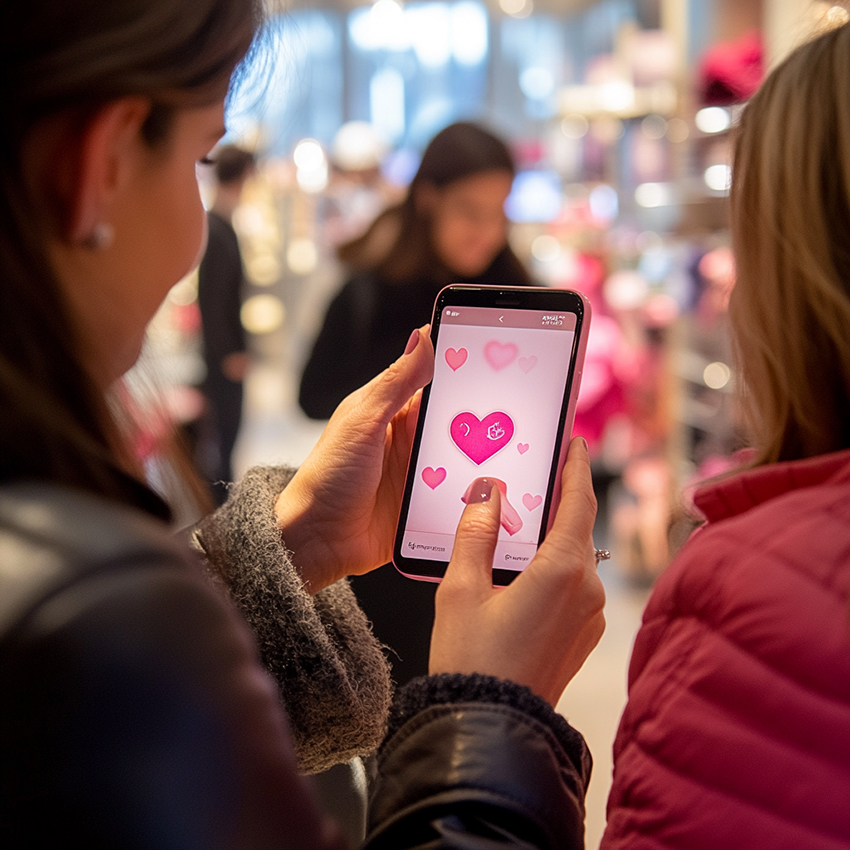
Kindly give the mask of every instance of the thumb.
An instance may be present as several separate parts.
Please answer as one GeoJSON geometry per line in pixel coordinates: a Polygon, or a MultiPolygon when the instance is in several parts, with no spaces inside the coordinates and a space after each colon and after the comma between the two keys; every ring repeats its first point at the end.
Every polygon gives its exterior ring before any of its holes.
{"type": "Polygon", "coordinates": [[[500,491],[494,480],[480,477],[474,481],[464,497],[467,503],[458,526],[451,559],[441,586],[456,589],[463,588],[478,593],[492,591],[492,565],[500,526],[500,491]]]}
{"type": "Polygon", "coordinates": [[[562,472],[561,493],[560,503],[550,531],[540,548],[544,553],[553,552],[573,552],[582,557],[592,552],[592,535],[597,509],[597,504],[593,488],[589,457],[586,441],[581,437],[575,437],[570,442],[567,459],[562,472]]]}
{"type": "Polygon", "coordinates": [[[426,325],[413,331],[403,355],[366,385],[363,401],[368,407],[369,416],[386,425],[401,408],[415,393],[432,379],[434,368],[434,350],[429,336],[430,326],[426,325]]]}

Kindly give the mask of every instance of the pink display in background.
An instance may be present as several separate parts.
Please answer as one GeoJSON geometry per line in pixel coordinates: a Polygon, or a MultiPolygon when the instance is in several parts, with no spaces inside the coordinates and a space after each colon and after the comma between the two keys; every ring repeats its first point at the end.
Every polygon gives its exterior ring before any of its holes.
{"type": "MultiPolygon", "coordinates": [[[[508,498],[522,519],[522,528],[511,536],[503,528],[499,538],[510,542],[512,553],[527,548],[527,555],[514,560],[526,562],[536,549],[542,515],[541,504],[546,491],[574,335],[574,317],[568,315],[561,327],[542,327],[532,311],[475,309],[475,324],[466,325],[456,316],[442,323],[437,347],[435,373],[417,465],[406,528],[406,540],[417,540],[419,535],[454,535],[463,507],[462,496],[475,478],[490,476],[506,482],[508,498]],[[484,440],[473,451],[463,440],[484,440]],[[479,422],[489,437],[474,433],[479,422]],[[504,327],[515,318],[524,327],[504,327]],[[482,324],[483,315],[488,316],[492,326],[482,324]],[[489,438],[492,452],[484,445],[489,438]]],[[[420,557],[446,558],[446,554],[419,553],[420,557]]]]}

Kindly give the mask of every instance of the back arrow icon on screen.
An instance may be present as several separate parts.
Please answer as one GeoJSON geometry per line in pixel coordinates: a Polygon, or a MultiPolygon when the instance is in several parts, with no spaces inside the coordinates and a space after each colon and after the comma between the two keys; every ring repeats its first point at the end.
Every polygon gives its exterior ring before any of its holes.
{"type": "Polygon", "coordinates": [[[500,323],[502,323],[504,318],[504,316],[500,316],[499,319],[500,323]]]}

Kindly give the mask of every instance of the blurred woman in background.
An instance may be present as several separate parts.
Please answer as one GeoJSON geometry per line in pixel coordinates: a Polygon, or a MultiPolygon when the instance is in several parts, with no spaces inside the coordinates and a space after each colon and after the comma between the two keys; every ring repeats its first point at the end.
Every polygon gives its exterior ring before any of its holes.
{"type": "MultiPolygon", "coordinates": [[[[380,214],[363,235],[339,247],[338,257],[354,274],[331,303],[301,380],[299,402],[310,418],[327,419],[344,397],[387,367],[405,344],[408,328],[429,322],[437,292],[452,282],[469,282],[508,285],[530,285],[530,277],[508,243],[508,223],[504,209],[516,169],[510,151],[502,140],[474,123],[459,122],[442,129],[430,142],[404,200],[380,214]]],[[[410,581],[389,567],[353,579],[353,588],[379,639],[392,650],[389,654],[395,680],[401,684],[427,672],[436,585],[410,581]]]]}
{"type": "Polygon", "coordinates": [[[302,377],[299,403],[310,418],[327,419],[344,397],[383,370],[404,346],[408,329],[429,322],[436,294],[447,284],[459,282],[504,285],[528,285],[531,278],[508,244],[508,223],[504,209],[516,169],[507,145],[482,127],[461,121],[444,128],[428,145],[404,201],[380,214],[363,235],[339,247],[338,257],[354,274],[331,304],[302,377]]]}

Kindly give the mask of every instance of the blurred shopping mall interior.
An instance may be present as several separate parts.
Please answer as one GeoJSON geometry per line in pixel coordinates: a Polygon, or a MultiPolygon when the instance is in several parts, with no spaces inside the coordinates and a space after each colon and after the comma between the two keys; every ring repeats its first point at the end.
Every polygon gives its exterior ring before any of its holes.
{"type": "MultiPolygon", "coordinates": [[[[811,0],[407,0],[294,0],[270,22],[270,33],[230,103],[226,141],[252,150],[259,164],[234,215],[246,276],[241,313],[250,353],[243,418],[234,457],[236,474],[255,463],[301,463],[320,434],[324,422],[309,419],[298,407],[298,382],[328,306],[347,278],[333,251],[341,242],[359,234],[383,207],[402,197],[429,139],[452,121],[475,120],[507,141],[518,166],[506,207],[513,249],[539,285],[581,290],[592,300],[594,315],[576,425],[589,441],[600,508],[595,541],[613,552],[601,568],[608,595],[606,636],[561,700],[560,709],[587,737],[596,761],[588,802],[588,848],[598,846],[611,770],[610,749],[625,698],[629,652],[650,587],[690,528],[689,494],[697,481],[726,470],[747,440],[736,405],[733,359],[726,331],[726,307],[736,277],[726,222],[735,121],[768,70],[809,33],[849,17],[842,5],[811,0]]],[[[131,382],[139,396],[182,427],[203,415],[198,389],[203,379],[196,277],[175,286],[151,328],[145,356],[131,382]]],[[[211,197],[211,179],[203,168],[198,171],[205,197],[211,197]]],[[[149,441],[152,469],[156,468],[156,439],[149,441]]],[[[400,672],[405,650],[395,647],[400,672]]]]}

